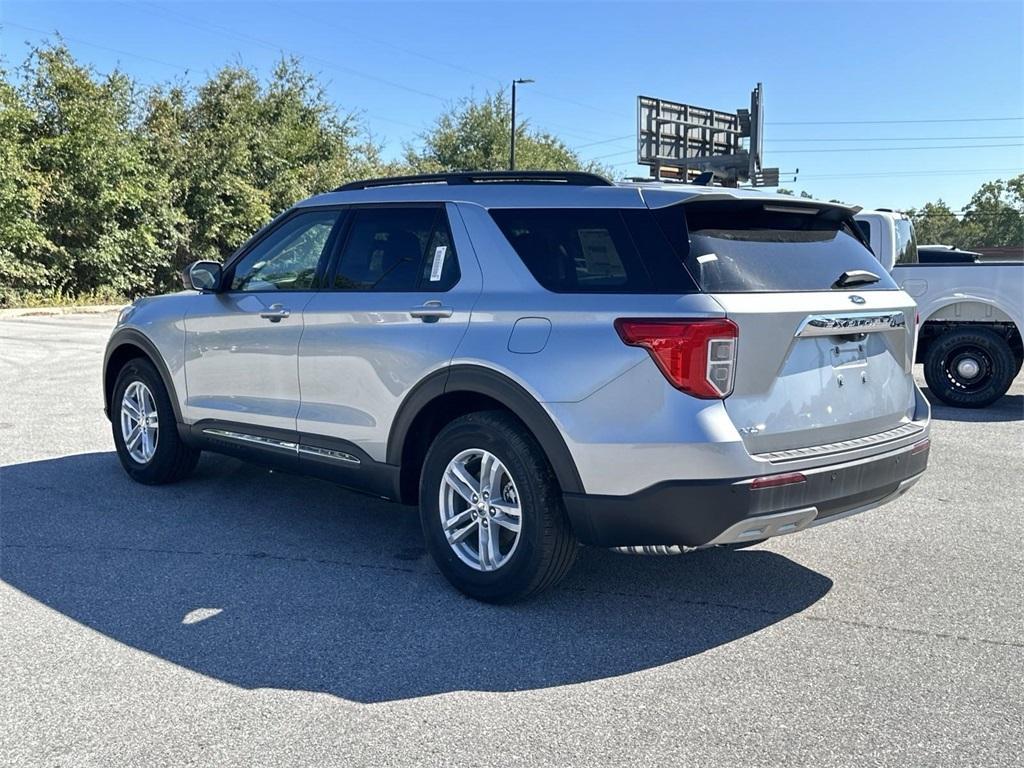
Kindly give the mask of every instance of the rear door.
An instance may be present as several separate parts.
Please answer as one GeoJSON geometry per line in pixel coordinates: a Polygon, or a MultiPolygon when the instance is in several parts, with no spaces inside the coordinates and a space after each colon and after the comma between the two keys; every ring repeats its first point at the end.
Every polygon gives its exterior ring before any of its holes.
{"type": "Polygon", "coordinates": [[[893,283],[858,237],[846,210],[828,205],[776,203],[757,199],[689,203],[660,210],[657,215],[676,243],[685,249],[686,264],[704,291],[710,294],[739,328],[734,388],[723,404],[751,453],[766,453],[840,442],[882,433],[908,423],[916,401],[911,371],[915,306],[912,300],[893,283]]]}
{"type": "Polygon", "coordinates": [[[384,461],[387,438],[395,412],[409,391],[427,375],[448,365],[468,325],[471,310],[481,288],[480,271],[456,207],[440,204],[353,206],[323,289],[306,305],[298,368],[303,397],[297,423],[304,443],[333,447],[331,441],[311,439],[315,436],[351,443],[375,460],[384,461]]]}

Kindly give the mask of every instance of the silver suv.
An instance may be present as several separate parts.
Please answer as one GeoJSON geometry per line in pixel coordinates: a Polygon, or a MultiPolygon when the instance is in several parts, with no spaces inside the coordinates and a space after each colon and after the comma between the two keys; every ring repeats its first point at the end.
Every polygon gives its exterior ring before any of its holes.
{"type": "Polygon", "coordinates": [[[184,272],[185,292],[137,301],[121,313],[105,354],[104,396],[120,461],[133,478],[146,484],[179,481],[195,467],[201,449],[227,453],[330,480],[420,508],[425,541],[439,568],[459,590],[482,600],[510,602],[557,583],[573,562],[578,543],[621,548],[742,546],[877,507],[905,492],[927,468],[929,407],[912,379],[915,306],[873,259],[847,207],[735,190],[682,185],[614,184],[590,174],[518,172],[449,174],[356,182],[300,203],[259,232],[224,264],[197,261],[184,272]]]}

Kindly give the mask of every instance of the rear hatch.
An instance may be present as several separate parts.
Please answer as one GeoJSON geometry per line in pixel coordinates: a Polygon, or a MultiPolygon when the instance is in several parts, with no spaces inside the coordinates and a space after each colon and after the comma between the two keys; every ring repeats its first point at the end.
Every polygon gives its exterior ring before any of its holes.
{"type": "Polygon", "coordinates": [[[723,403],[750,453],[762,454],[843,443],[906,428],[913,414],[915,395],[911,373],[915,304],[885,273],[861,239],[847,208],[827,204],[759,198],[705,199],[701,195],[692,201],[658,209],[655,214],[703,291],[715,298],[738,328],[733,390],[723,403]]]}

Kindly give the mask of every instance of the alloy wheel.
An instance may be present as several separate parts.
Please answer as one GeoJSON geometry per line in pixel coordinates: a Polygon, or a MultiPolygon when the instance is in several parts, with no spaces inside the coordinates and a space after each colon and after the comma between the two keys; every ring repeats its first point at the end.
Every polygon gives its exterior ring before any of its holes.
{"type": "Polygon", "coordinates": [[[121,401],[121,431],[126,450],[132,459],[141,464],[146,464],[152,459],[156,451],[159,435],[159,421],[155,400],[149,388],[142,381],[133,381],[126,388],[121,401]]]}
{"type": "Polygon", "coordinates": [[[444,473],[441,485],[439,506],[443,531],[449,545],[462,562],[479,571],[495,571],[509,561],[518,546],[521,536],[522,517],[518,489],[506,466],[494,455],[483,449],[469,449],[461,452],[451,459],[444,473]]]}

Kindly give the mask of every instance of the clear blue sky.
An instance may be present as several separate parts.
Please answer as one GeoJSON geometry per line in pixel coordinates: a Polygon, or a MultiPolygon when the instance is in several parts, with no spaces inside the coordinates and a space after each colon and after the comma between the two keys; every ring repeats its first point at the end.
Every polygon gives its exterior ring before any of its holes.
{"type": "Polygon", "coordinates": [[[181,78],[197,82],[226,63],[239,61],[265,73],[282,53],[299,55],[328,85],[328,95],[341,109],[359,111],[389,157],[418,136],[444,106],[466,95],[491,92],[518,76],[537,80],[520,90],[519,115],[559,136],[586,158],[599,159],[627,176],[643,173],[633,162],[636,97],[639,93],[732,111],[748,104],[750,88],[762,80],[766,95],[766,164],[801,173],[783,185],[868,206],[911,207],[939,197],[960,208],[982,181],[1024,172],[1024,2],[889,2],[885,3],[813,2],[401,3],[56,2],[0,0],[0,50],[8,66],[22,61],[31,43],[60,30],[75,55],[104,72],[118,66],[145,83],[181,78]]]}

